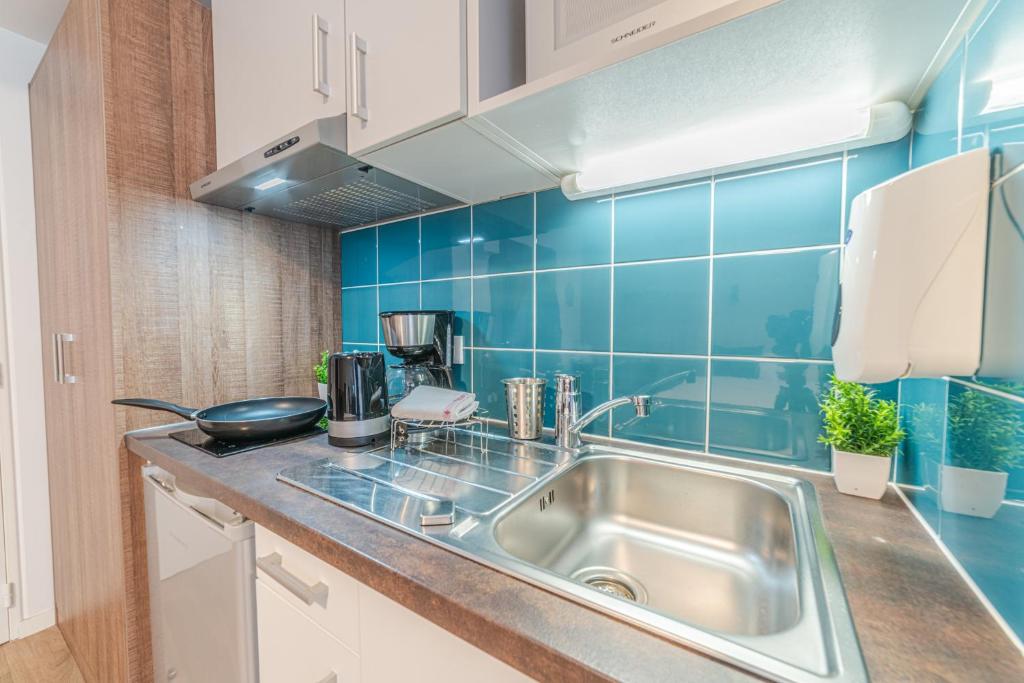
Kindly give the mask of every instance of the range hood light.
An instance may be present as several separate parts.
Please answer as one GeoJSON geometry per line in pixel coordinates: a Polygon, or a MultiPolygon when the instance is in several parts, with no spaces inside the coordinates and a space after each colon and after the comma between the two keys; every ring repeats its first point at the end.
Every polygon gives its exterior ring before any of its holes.
{"type": "Polygon", "coordinates": [[[255,185],[255,189],[260,191],[264,191],[283,184],[287,182],[285,179],[279,177],[275,177],[271,179],[261,183],[255,185]]]}
{"type": "Polygon", "coordinates": [[[905,104],[893,101],[868,108],[832,108],[803,109],[796,113],[757,117],[751,120],[709,128],[701,128],[675,138],[653,142],[631,149],[593,158],[581,171],[562,178],[562,190],[569,199],[579,199],[608,193],[614,190],[634,190],[668,182],[707,176],[713,173],[745,169],[897,140],[909,132],[912,120],[911,113],[905,104]]]}

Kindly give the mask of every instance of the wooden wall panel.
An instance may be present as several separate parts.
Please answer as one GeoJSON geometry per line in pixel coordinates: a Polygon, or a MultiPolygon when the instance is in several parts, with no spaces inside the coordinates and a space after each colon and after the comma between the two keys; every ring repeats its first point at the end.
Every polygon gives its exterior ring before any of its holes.
{"type": "MultiPolygon", "coordinates": [[[[292,393],[311,395],[316,391],[311,369],[320,350],[340,344],[340,320],[338,242],[335,232],[197,204],[190,199],[187,184],[215,168],[211,12],[191,0],[104,0],[107,6],[107,142],[111,243],[115,258],[112,267],[119,394],[163,398],[195,407],[256,396],[292,393]]],[[[174,415],[124,410],[125,430],[178,420],[174,415]]]]}

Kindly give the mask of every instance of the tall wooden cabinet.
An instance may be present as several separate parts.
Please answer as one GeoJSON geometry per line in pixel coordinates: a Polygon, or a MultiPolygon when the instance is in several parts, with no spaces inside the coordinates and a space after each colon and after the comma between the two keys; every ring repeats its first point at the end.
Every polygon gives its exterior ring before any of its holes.
{"type": "Polygon", "coordinates": [[[213,96],[211,12],[193,0],[72,0],[30,86],[42,327],[44,343],[45,393],[57,622],[88,681],[151,680],[143,518],[138,470],[121,442],[124,431],[179,419],[169,415],[112,407],[116,396],[150,396],[198,406],[259,395],[315,393],[311,367],[321,350],[339,346],[340,322],[338,238],[334,232],[192,203],[187,184],[216,168],[213,96]]]}

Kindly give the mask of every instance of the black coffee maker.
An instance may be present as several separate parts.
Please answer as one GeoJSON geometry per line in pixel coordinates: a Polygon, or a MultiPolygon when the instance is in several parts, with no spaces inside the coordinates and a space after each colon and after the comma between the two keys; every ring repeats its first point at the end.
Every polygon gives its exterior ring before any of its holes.
{"type": "Polygon", "coordinates": [[[388,311],[379,313],[384,343],[390,354],[402,359],[401,365],[392,365],[388,370],[389,392],[392,403],[399,401],[418,385],[434,386],[449,389],[453,388],[452,370],[454,350],[454,312],[449,310],[412,310],[408,311],[388,311]]]}
{"type": "Polygon", "coordinates": [[[382,440],[389,435],[390,421],[384,358],[382,352],[366,353],[337,353],[330,356],[328,370],[328,440],[331,445],[342,447],[362,446],[382,440]]]}

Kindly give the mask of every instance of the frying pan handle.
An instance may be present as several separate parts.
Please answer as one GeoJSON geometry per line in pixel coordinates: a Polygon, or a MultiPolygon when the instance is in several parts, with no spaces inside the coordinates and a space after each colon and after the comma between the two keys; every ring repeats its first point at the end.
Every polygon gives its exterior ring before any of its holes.
{"type": "Polygon", "coordinates": [[[137,398],[128,398],[126,399],[116,399],[112,401],[113,404],[131,406],[171,412],[191,420],[195,420],[195,415],[198,411],[194,409],[181,406],[170,402],[153,399],[137,398]]]}

